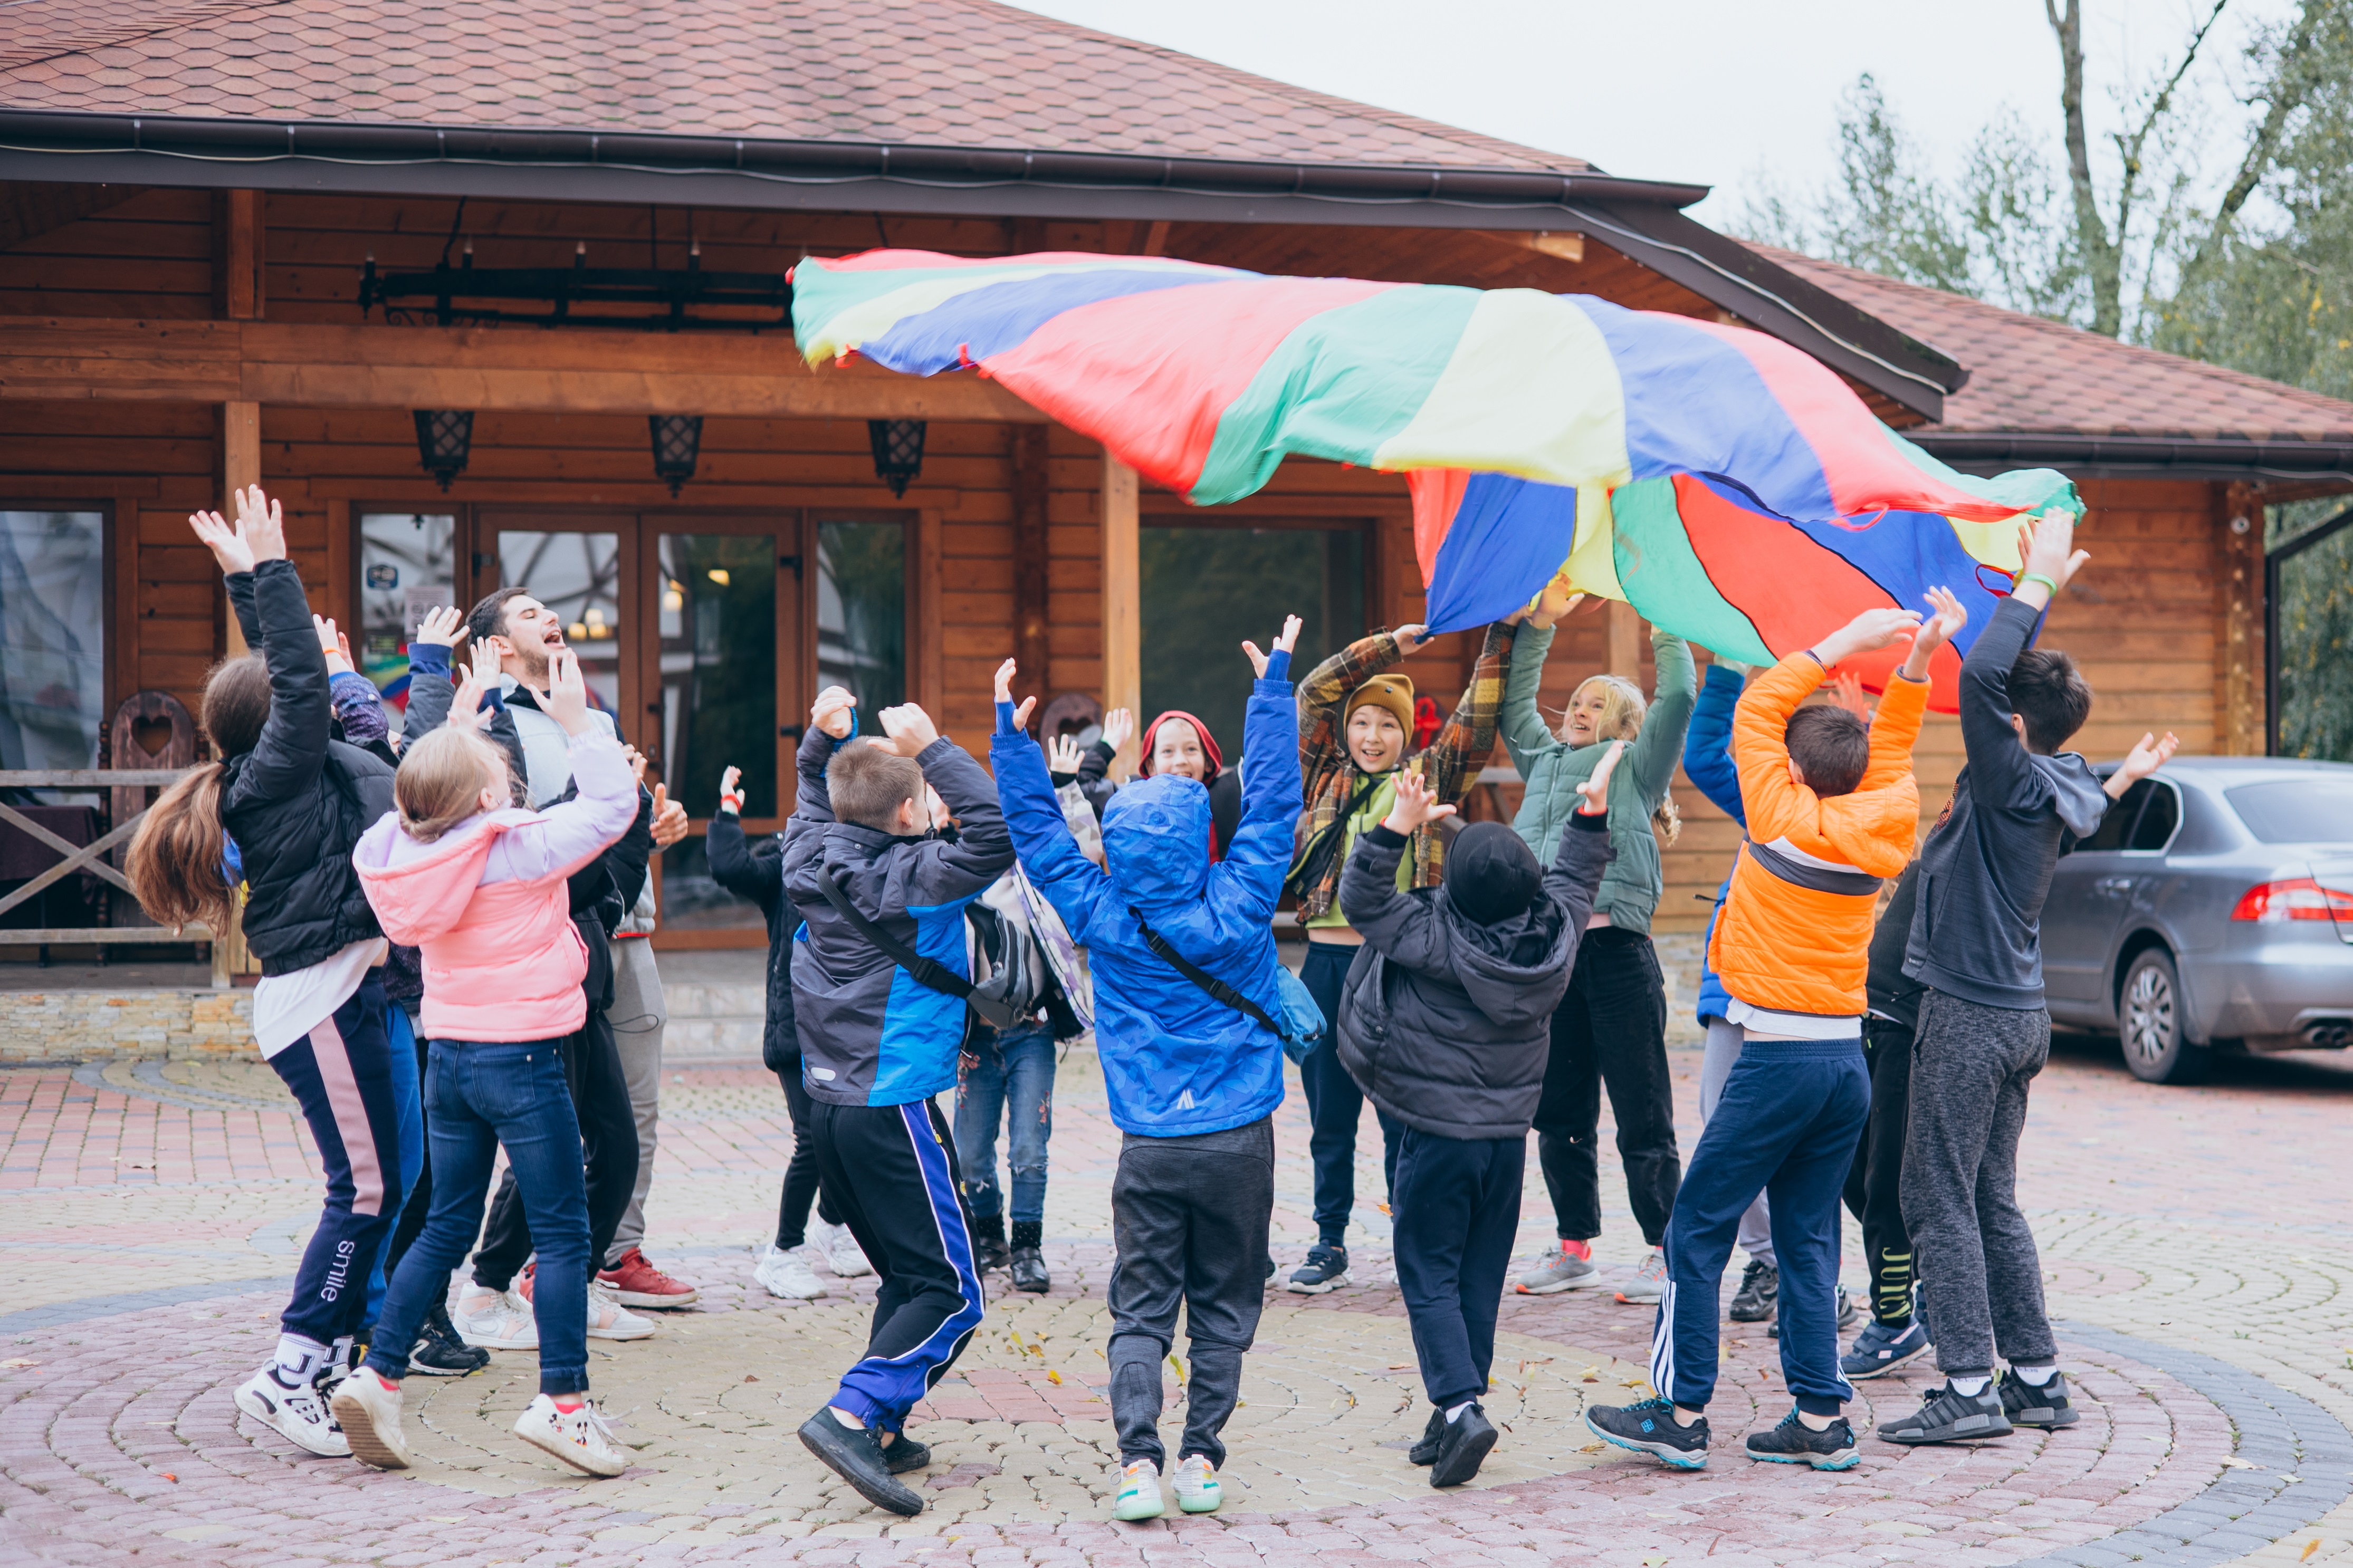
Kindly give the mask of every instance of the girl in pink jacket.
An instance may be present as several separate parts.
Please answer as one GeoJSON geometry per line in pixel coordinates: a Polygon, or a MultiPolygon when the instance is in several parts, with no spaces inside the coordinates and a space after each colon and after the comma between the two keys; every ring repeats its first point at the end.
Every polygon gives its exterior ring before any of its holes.
{"type": "Polygon", "coordinates": [[[418,1324],[474,1240],[498,1146],[505,1146],[538,1251],[534,1309],[540,1341],[541,1391],[513,1427],[523,1440],[590,1476],[617,1476],[626,1463],[587,1394],[586,1325],[589,1231],[578,1128],[556,1046],[584,1024],[586,951],[570,919],[566,879],[623,836],[638,809],[635,778],[617,742],[589,721],[586,689],[574,654],[553,655],[545,710],[569,734],[577,797],[537,813],[512,807],[507,753],[481,732],[480,689],[470,677],[459,688],[448,724],[410,745],[394,779],[396,807],[364,835],[352,856],[363,887],[387,936],[421,949],[433,1186],[431,1215],[390,1283],[366,1366],[341,1384],[332,1403],[357,1458],[377,1468],[406,1468],[399,1385],[418,1324]]]}

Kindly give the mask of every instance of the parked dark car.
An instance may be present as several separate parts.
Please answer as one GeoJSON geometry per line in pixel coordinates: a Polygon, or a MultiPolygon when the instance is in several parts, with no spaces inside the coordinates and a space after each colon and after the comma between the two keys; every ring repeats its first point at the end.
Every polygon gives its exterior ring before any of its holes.
{"type": "Polygon", "coordinates": [[[2095,832],[2062,857],[2042,920],[2042,942],[2049,1009],[2056,1023],[2119,1032],[2126,1066],[2149,1082],[2194,1083],[2211,1070],[2213,1053],[2343,1047],[2353,1043],[2353,765],[2279,758],[2178,758],[2124,795],[2095,832]]]}

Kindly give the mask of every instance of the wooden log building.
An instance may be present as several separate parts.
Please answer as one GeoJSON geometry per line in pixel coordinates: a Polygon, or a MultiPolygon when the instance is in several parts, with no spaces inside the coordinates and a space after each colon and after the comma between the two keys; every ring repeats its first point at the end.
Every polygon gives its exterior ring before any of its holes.
{"type": "MultiPolygon", "coordinates": [[[[0,770],[99,765],[106,718],[142,690],[195,704],[207,667],[237,645],[216,570],[185,520],[252,481],[282,498],[304,582],[396,700],[417,611],[520,581],[565,613],[603,700],[693,811],[697,833],[663,859],[664,946],[753,945],[760,920],[709,884],[698,837],[725,763],[745,766],[755,827],[789,810],[789,747],[819,680],[848,680],[871,703],[914,697],[967,742],[985,736],[992,667],[1016,653],[1025,690],[1206,712],[1236,751],[1242,667],[1232,645],[1300,608],[1315,648],[1419,614],[1403,479],[1295,458],[1247,503],[1195,510],[987,382],[804,367],[783,320],[783,275],[799,259],[892,245],[976,256],[1048,249],[1177,256],[1263,270],[1576,292],[1769,331],[1831,364],[1888,422],[1964,470],[2057,466],[2083,484],[2093,565],[2053,611],[2049,637],[2083,660],[2100,696],[2085,749],[2115,755],[2145,729],[2175,729],[2193,752],[2262,750],[2262,506],[2353,488],[2353,406],[1933,291],[1737,242],[1683,216],[1704,188],[1640,179],[976,0],[704,5],[635,14],[636,35],[610,37],[605,12],[516,0],[377,5],[124,0],[110,7],[38,6],[0,19],[0,770]]],[[[1696,927],[1736,837],[1693,792],[1679,792],[1689,829],[1672,855],[1662,930],[1696,927]]],[[[1546,700],[1599,668],[1650,677],[1647,637],[1622,605],[1567,623],[1546,700]]],[[[1411,661],[1419,686],[1451,705],[1471,654],[1456,637],[1411,661]]],[[[1933,814],[1959,761],[1954,727],[1936,721],[1923,744],[1923,798],[1933,814]]]]}

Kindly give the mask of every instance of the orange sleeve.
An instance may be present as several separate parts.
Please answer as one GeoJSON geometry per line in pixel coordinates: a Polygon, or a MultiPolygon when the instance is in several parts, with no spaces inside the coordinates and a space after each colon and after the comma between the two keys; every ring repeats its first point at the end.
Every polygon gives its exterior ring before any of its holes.
{"type": "Polygon", "coordinates": [[[1867,791],[1884,788],[1911,773],[1911,753],[1922,726],[1930,682],[1907,680],[1899,673],[1892,674],[1875,708],[1870,729],[1869,763],[1857,790],[1867,791]]]}
{"type": "Polygon", "coordinates": [[[1789,776],[1786,729],[1790,716],[1819,686],[1828,672],[1810,653],[1801,652],[1787,657],[1770,669],[1751,678],[1736,709],[1731,749],[1738,775],[1750,837],[1767,843],[1798,830],[1810,835],[1815,831],[1820,801],[1811,790],[1795,784],[1789,776]]]}

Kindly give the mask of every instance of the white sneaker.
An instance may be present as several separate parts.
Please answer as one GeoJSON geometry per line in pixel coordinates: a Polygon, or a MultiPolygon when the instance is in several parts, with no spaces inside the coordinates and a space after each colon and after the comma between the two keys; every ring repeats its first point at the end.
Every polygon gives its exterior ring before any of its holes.
{"type": "Polygon", "coordinates": [[[586,1475],[607,1478],[621,1475],[628,1463],[593,1401],[585,1401],[575,1412],[559,1412],[551,1397],[542,1393],[534,1398],[512,1428],[517,1436],[586,1475]]]}
{"type": "Polygon", "coordinates": [[[539,1340],[533,1308],[512,1289],[496,1295],[481,1294],[470,1289],[460,1291],[458,1306],[451,1310],[451,1321],[467,1344],[488,1350],[537,1350],[539,1340]]]}
{"type": "Polygon", "coordinates": [[[782,1299],[810,1300],[823,1297],[827,1290],[798,1250],[780,1249],[770,1241],[754,1269],[754,1279],[771,1296],[782,1299]]]}
{"type": "Polygon", "coordinates": [[[871,1274],[871,1266],[849,1227],[818,1221],[811,1228],[812,1246],[826,1261],[831,1272],[839,1278],[848,1279],[871,1274]]]}
{"type": "Polygon", "coordinates": [[[1157,1467],[1148,1458],[1139,1458],[1123,1466],[1115,1499],[1114,1518],[1120,1521],[1135,1522],[1161,1518],[1165,1509],[1157,1467]]]}
{"type": "Polygon", "coordinates": [[[1205,1455],[1194,1454],[1181,1459],[1172,1479],[1180,1509],[1188,1515],[1217,1510],[1221,1501],[1221,1487],[1215,1471],[1205,1455]]]}
{"type": "Polygon", "coordinates": [[[353,1450],[316,1386],[307,1383],[290,1388],[280,1381],[274,1363],[258,1371],[233,1396],[238,1409],[274,1429],[307,1452],[321,1457],[348,1458],[353,1450]]]}
{"type": "Polygon", "coordinates": [[[1631,1279],[1615,1293],[1616,1301],[1625,1304],[1655,1304],[1662,1300],[1667,1278],[1667,1267],[1662,1248],[1653,1247],[1631,1279]]]}
{"type": "Polygon", "coordinates": [[[650,1337],[657,1332],[655,1322],[622,1306],[612,1288],[592,1279],[586,1292],[586,1337],[593,1339],[628,1341],[650,1337]]]}
{"type": "Polygon", "coordinates": [[[364,1368],[340,1383],[332,1398],[332,1412],[348,1440],[350,1454],[364,1465],[382,1469],[403,1469],[410,1467],[410,1457],[401,1427],[402,1393],[397,1387],[388,1388],[374,1371],[364,1368]]]}

